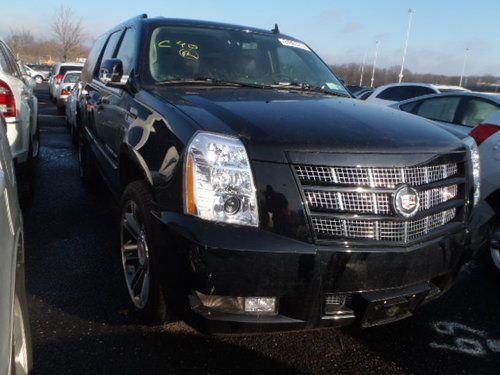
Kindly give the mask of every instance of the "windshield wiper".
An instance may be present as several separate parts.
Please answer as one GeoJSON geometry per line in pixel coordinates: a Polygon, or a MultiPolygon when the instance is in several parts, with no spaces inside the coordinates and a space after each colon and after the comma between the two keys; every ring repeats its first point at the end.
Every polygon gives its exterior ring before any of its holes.
{"type": "Polygon", "coordinates": [[[276,82],[271,86],[274,88],[291,89],[304,91],[315,92],[336,96],[345,97],[349,97],[349,95],[345,93],[322,88],[322,87],[311,85],[309,83],[297,82],[276,82]]]}
{"type": "Polygon", "coordinates": [[[158,85],[190,85],[205,84],[215,86],[230,86],[239,87],[264,88],[272,88],[272,86],[268,86],[254,83],[241,82],[233,81],[229,81],[211,77],[207,77],[199,76],[201,77],[189,78],[181,78],[162,81],[155,83],[158,85]]]}

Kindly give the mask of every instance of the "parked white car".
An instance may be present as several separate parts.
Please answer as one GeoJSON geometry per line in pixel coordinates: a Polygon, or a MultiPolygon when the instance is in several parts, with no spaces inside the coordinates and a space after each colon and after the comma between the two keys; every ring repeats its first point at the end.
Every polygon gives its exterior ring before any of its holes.
{"type": "Polygon", "coordinates": [[[463,92],[468,90],[458,86],[454,86],[420,83],[395,83],[378,87],[378,88],[374,90],[372,94],[366,98],[366,101],[388,106],[394,103],[426,95],[439,93],[452,92],[463,92]]]}
{"type": "Polygon", "coordinates": [[[28,374],[32,363],[31,344],[24,275],[24,250],[22,218],[18,200],[15,175],[12,157],[5,131],[6,121],[0,114],[0,375],[13,374],[17,375],[28,374]]]}
{"type": "Polygon", "coordinates": [[[48,80],[48,79],[50,75],[50,71],[47,71],[37,70],[33,68],[28,65],[24,65],[24,68],[29,76],[34,79],[37,84],[41,84],[44,81],[48,80]]]}
{"type": "Polygon", "coordinates": [[[482,200],[486,207],[475,215],[480,226],[491,215],[496,217],[496,228],[490,248],[491,258],[495,267],[500,271],[500,95],[474,92],[453,92],[455,93],[436,94],[408,100],[391,105],[391,107],[433,120],[437,124],[462,139],[470,135],[475,140],[478,147],[480,158],[480,188],[482,200]]]}
{"type": "Polygon", "coordinates": [[[67,71],[61,81],[59,85],[55,95],[56,103],[59,113],[65,113],[66,102],[71,92],[71,90],[74,86],[80,79],[81,71],[67,71]]]}
{"type": "Polygon", "coordinates": [[[49,79],[49,96],[51,100],[55,101],[57,92],[66,72],[71,71],[81,71],[83,67],[83,63],[59,63],[53,67],[53,71],[49,79]]]}
{"type": "Polygon", "coordinates": [[[20,70],[11,52],[4,42],[0,40],[0,113],[5,117],[6,121],[7,135],[18,174],[22,176],[21,185],[23,190],[29,188],[29,179],[31,171],[32,161],[38,155],[39,149],[39,136],[37,118],[38,99],[33,95],[33,85],[23,78],[20,70]]]}

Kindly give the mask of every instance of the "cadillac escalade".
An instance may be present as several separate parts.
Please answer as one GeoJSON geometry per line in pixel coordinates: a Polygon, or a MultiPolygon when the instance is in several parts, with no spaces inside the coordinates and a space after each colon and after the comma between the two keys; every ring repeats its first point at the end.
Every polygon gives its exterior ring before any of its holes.
{"type": "Polygon", "coordinates": [[[305,43],[281,33],[276,25],[272,31],[210,22],[148,17],[142,14],[112,29],[97,40],[82,71],[82,88],[78,103],[79,158],[82,182],[92,191],[108,186],[121,204],[121,257],[128,294],[135,309],[146,318],[163,322],[181,318],[200,330],[213,333],[232,333],[303,329],[354,324],[365,328],[409,317],[420,306],[444,293],[470,258],[468,219],[477,198],[478,154],[473,139],[464,142],[422,118],[354,100],[324,62],[305,43]]]}

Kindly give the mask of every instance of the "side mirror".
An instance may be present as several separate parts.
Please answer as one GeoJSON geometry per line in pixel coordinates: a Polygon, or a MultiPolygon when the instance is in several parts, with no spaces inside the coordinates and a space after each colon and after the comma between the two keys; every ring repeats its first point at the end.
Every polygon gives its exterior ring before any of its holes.
{"type": "Polygon", "coordinates": [[[123,65],[121,59],[106,59],[101,65],[99,75],[99,79],[105,84],[111,86],[125,86],[127,82],[122,82],[123,74],[123,65]]]}

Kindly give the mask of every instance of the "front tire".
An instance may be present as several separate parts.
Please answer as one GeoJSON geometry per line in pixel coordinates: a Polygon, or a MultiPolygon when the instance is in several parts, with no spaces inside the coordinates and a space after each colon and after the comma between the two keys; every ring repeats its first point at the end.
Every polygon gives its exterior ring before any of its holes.
{"type": "Polygon", "coordinates": [[[165,278],[160,276],[168,272],[160,246],[157,243],[159,238],[153,227],[151,212],[153,208],[153,200],[147,183],[143,181],[135,181],[128,185],[124,192],[121,205],[122,213],[120,230],[122,263],[126,284],[130,299],[135,310],[140,314],[142,319],[150,323],[166,323],[174,320],[174,313],[175,308],[173,296],[168,293],[173,288],[165,283],[165,278]]]}
{"type": "Polygon", "coordinates": [[[39,84],[43,83],[43,77],[38,75],[35,77],[35,81],[38,85],[39,84]]]}

